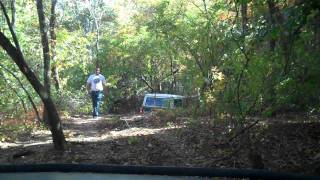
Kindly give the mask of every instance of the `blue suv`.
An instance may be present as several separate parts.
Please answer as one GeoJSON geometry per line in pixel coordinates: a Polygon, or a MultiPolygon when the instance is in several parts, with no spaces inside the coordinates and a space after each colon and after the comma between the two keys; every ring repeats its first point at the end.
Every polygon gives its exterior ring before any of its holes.
{"type": "Polygon", "coordinates": [[[173,109],[177,107],[181,107],[183,103],[183,100],[184,96],[171,94],[164,94],[155,93],[151,94],[145,94],[143,102],[142,107],[140,110],[141,113],[145,112],[149,112],[153,110],[151,109],[173,109]]]}

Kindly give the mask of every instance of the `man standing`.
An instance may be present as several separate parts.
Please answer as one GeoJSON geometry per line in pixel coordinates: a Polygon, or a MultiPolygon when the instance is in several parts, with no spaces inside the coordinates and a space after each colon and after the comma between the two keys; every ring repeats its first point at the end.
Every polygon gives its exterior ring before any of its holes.
{"type": "Polygon", "coordinates": [[[99,107],[102,101],[104,94],[104,89],[106,94],[107,90],[106,85],[106,80],[104,76],[100,74],[100,68],[98,67],[96,67],[95,74],[90,75],[88,79],[87,80],[87,89],[88,93],[90,93],[92,99],[93,109],[93,114],[92,112],[93,118],[95,118],[99,116],[99,107]]]}

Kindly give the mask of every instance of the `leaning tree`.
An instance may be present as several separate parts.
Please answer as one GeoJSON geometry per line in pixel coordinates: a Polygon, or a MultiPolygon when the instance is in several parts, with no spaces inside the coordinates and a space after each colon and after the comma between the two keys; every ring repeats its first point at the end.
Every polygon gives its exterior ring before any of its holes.
{"type": "Polygon", "coordinates": [[[0,0],[0,5],[2,10],[12,37],[13,43],[10,40],[4,33],[5,32],[0,32],[0,45],[6,52],[11,58],[14,62],[19,68],[21,72],[25,75],[27,79],[30,83],[41,99],[48,114],[48,118],[51,134],[52,132],[52,137],[55,149],[60,150],[64,150],[66,142],[63,132],[59,115],[55,105],[53,101],[50,96],[48,89],[44,87],[31,69],[26,62],[22,52],[16,35],[14,31],[11,23],[2,0],[0,0]]]}

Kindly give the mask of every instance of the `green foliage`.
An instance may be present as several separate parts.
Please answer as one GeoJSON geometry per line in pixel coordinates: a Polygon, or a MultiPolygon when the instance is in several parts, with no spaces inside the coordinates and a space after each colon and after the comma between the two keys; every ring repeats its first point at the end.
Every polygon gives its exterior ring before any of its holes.
{"type": "Polygon", "coordinates": [[[60,111],[64,112],[65,115],[84,114],[90,114],[91,110],[92,112],[92,107],[90,95],[86,93],[85,87],[82,87],[80,90],[66,91],[61,94],[62,95],[57,95],[56,100],[56,102],[60,111]]]}
{"type": "Polygon", "coordinates": [[[17,140],[20,137],[25,135],[26,136],[30,134],[33,128],[34,127],[30,125],[20,124],[12,124],[8,125],[4,125],[0,126],[0,142],[13,142],[17,140]]]}
{"type": "MultiPolygon", "coordinates": [[[[52,63],[59,69],[61,92],[53,92],[54,97],[61,110],[70,113],[87,113],[91,111],[90,99],[85,93],[84,85],[89,74],[93,73],[96,60],[98,60],[102,73],[107,77],[110,95],[103,106],[108,106],[115,100],[149,92],[175,93],[190,96],[199,96],[200,102],[193,103],[184,114],[211,115],[215,117],[223,117],[230,115],[238,117],[261,114],[269,117],[283,111],[309,111],[316,112],[320,106],[320,68],[318,59],[320,55],[319,26],[319,11],[308,1],[295,4],[290,1],[275,1],[275,14],[270,14],[268,3],[264,1],[234,1],[227,3],[222,0],[212,1],[188,0],[117,1],[112,4],[106,4],[105,1],[98,0],[87,2],[71,2],[64,0],[57,4],[57,22],[56,61],[52,63]],[[240,7],[244,3],[248,3],[248,13],[247,32],[243,30],[240,7]]],[[[30,1],[17,2],[17,19],[15,28],[23,51],[30,65],[39,79],[43,79],[41,46],[35,7],[30,1]]],[[[0,98],[1,113],[8,114],[21,102],[17,99],[17,93],[26,103],[28,99],[15,80],[7,72],[0,70],[10,83],[0,80],[1,92],[5,98],[0,98]],[[16,95],[13,91],[4,91],[10,86],[18,90],[16,95]]],[[[1,63],[16,73],[38,104],[38,98],[14,65],[9,62],[4,52],[0,50],[1,63]]],[[[49,4],[45,4],[48,15],[49,4]]],[[[9,29],[2,29],[7,34],[9,29]]]]}
{"type": "Polygon", "coordinates": [[[131,136],[127,138],[127,141],[129,145],[133,145],[138,144],[140,140],[139,141],[139,137],[135,136],[131,136]]]}

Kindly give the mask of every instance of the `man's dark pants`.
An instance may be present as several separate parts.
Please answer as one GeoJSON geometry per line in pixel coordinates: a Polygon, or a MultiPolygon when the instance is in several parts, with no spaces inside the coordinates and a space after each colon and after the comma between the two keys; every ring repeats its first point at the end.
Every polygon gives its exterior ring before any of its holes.
{"type": "Polygon", "coordinates": [[[99,116],[99,108],[102,101],[104,94],[103,96],[103,91],[91,91],[91,95],[93,107],[93,114],[92,112],[93,117],[95,117],[99,116]]]}

